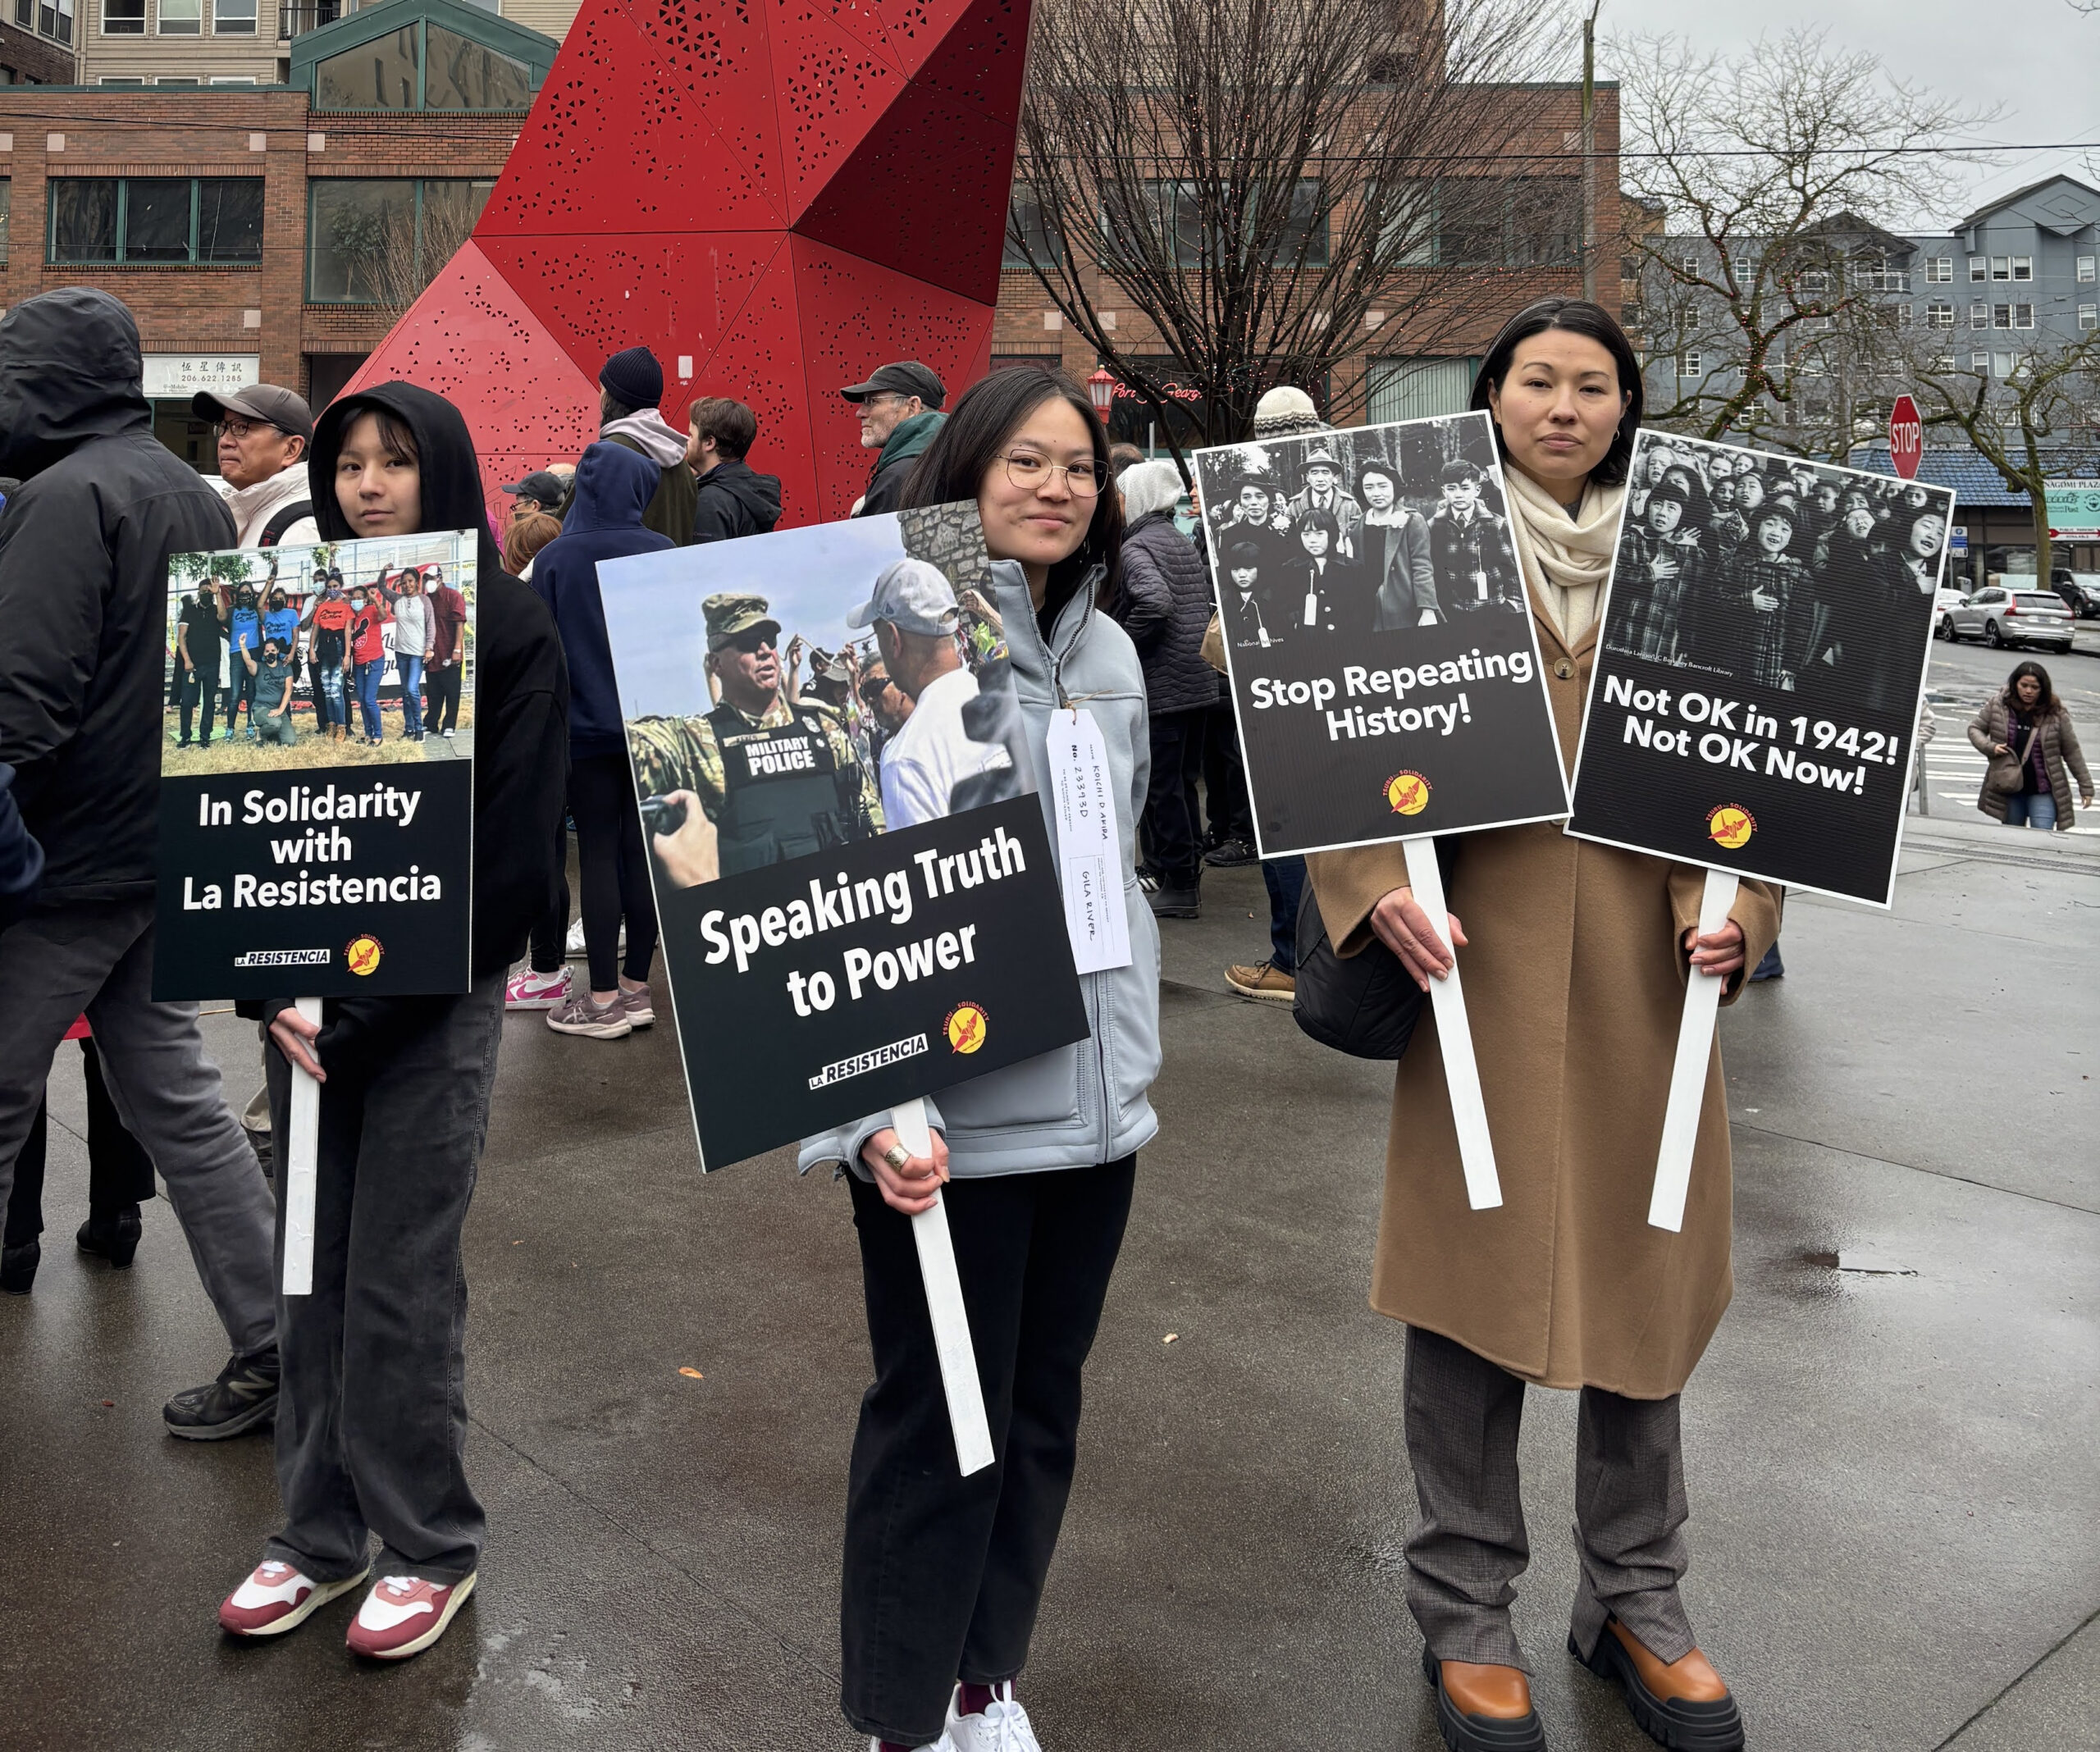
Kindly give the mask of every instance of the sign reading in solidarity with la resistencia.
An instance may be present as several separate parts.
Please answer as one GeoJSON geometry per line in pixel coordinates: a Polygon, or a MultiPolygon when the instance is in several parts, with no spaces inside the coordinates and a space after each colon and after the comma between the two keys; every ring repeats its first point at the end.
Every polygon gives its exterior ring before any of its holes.
{"type": "Polygon", "coordinates": [[[170,562],[153,993],[158,999],[447,993],[468,990],[471,910],[476,535],[454,532],[339,543],[175,555],[170,562]]]}
{"type": "Polygon", "coordinates": [[[1889,902],[1952,500],[1949,489],[1644,431],[1640,436],[1602,620],[1574,779],[1571,833],[1665,857],[1883,906],[1889,902]]]}
{"type": "Polygon", "coordinates": [[[1488,416],[1472,413],[1203,449],[1194,459],[1261,852],[1271,856],[1559,817],[1568,806],[1536,642],[1508,519],[1506,497],[1488,416]]]}
{"type": "Polygon", "coordinates": [[[975,506],[961,503],[605,562],[600,578],[703,1167],[720,1166],[1084,1038],[1087,1029],[1059,887],[975,506]]]}

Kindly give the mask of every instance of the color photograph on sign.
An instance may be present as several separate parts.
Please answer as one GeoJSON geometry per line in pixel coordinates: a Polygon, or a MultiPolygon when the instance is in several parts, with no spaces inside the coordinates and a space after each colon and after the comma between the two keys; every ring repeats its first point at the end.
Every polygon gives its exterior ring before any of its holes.
{"type": "Polygon", "coordinates": [[[1084,1038],[1087,1030],[1040,799],[1005,641],[1004,616],[1031,612],[1025,589],[994,580],[974,504],[961,503],[605,562],[599,577],[704,1168],[722,1166],[1084,1038]]]}
{"type": "Polygon", "coordinates": [[[450,532],[320,545],[178,554],[169,560],[154,992],[157,998],[430,994],[466,990],[471,869],[477,534],[450,532]]]}
{"type": "Polygon", "coordinates": [[[1953,499],[1948,489],[1646,431],[1639,434],[1586,706],[1568,831],[1579,837],[1884,906],[1888,905],[1953,499]]]}
{"type": "Polygon", "coordinates": [[[1510,531],[1505,491],[1488,415],[1469,413],[1204,449],[1194,456],[1261,854],[1272,856],[1560,817],[1568,804],[1535,632],[1510,531]]]}

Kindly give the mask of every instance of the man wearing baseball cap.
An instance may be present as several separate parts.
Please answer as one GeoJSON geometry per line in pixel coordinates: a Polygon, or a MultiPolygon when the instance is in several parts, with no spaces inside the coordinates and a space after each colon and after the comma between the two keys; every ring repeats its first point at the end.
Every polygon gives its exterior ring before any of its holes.
{"type": "Polygon", "coordinates": [[[198,392],[192,399],[194,417],[213,422],[217,434],[217,458],[220,475],[232,490],[226,501],[236,522],[238,546],[308,545],[320,540],[309,495],[306,456],[314,433],[312,413],[307,402],[290,389],[260,383],[231,392],[198,392]]]}
{"type": "Polygon", "coordinates": [[[937,374],[922,363],[906,361],[887,364],[877,370],[866,382],[842,388],[842,395],[856,407],[862,446],[879,452],[865,495],[852,514],[868,517],[898,509],[911,463],[929,445],[947,417],[942,410],[946,390],[937,374]]]}
{"type": "Polygon", "coordinates": [[[648,347],[638,344],[613,354],[600,372],[602,439],[644,454],[660,468],[660,486],[643,515],[643,527],[668,536],[676,545],[692,545],[698,489],[686,461],[687,436],[672,428],[660,412],[665,386],[662,366],[648,347]]]}
{"type": "Polygon", "coordinates": [[[880,785],[884,819],[890,830],[949,814],[955,786],[962,780],[1012,764],[1004,744],[973,740],[965,726],[963,710],[979,694],[977,678],[964,664],[956,636],[960,608],[950,582],[935,566],[920,559],[895,561],[879,575],[870,598],[848,614],[849,627],[873,627],[883,663],[897,689],[913,702],[912,710],[882,753],[880,785]]]}
{"type": "Polygon", "coordinates": [[[528,472],[519,482],[505,484],[501,490],[514,496],[513,520],[539,512],[559,518],[568,495],[569,483],[548,469],[528,472]]]}
{"type": "Polygon", "coordinates": [[[664,797],[684,808],[684,824],[670,833],[651,834],[652,847],[673,886],[687,887],[868,837],[883,828],[880,804],[839,713],[814,698],[788,699],[779,654],[780,626],[764,595],[724,591],[702,601],[709,650],[705,668],[719,690],[719,703],[711,712],[634,719],[628,729],[637,778],[643,798],[664,797]]]}

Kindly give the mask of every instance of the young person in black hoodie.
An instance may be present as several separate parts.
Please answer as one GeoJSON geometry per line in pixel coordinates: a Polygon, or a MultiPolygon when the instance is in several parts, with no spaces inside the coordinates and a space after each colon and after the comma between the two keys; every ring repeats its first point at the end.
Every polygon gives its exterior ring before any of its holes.
{"type": "Polygon", "coordinates": [[[382,1660],[410,1656],[436,1642],[474,1586],[486,1519],[463,1472],[465,1288],[459,1243],[482,1147],[501,1028],[504,973],[550,903],[568,736],[567,673],[552,617],[531,588],[504,573],[489,529],[472,443],[459,411],[429,390],[391,382],[335,403],[319,422],[311,463],[312,496],[323,541],[468,528],[477,531],[472,990],[453,996],[329,1000],[318,1029],[283,999],[269,1002],[271,1112],[276,1136],[287,1136],[291,1063],[322,1079],[313,1293],[277,1299],[283,1372],[276,1427],[276,1465],[285,1518],[257,1568],[219,1609],[221,1626],[237,1635],[285,1632],[370,1573],[369,1536],[380,1535],[379,1576],[347,1635],[352,1651],[382,1660]]]}

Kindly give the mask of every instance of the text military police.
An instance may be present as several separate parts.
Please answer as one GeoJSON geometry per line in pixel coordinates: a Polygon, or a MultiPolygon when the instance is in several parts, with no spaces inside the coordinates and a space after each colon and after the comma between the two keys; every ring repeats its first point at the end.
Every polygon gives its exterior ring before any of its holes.
{"type": "Polygon", "coordinates": [[[673,846],[690,837],[681,833],[657,841],[673,881],[681,886],[774,864],[881,832],[883,819],[874,778],[858,759],[844,721],[833,708],[809,698],[790,703],[783,693],[778,646],[781,628],[763,595],[722,592],[703,602],[709,647],[706,665],[719,686],[719,704],[706,714],[640,719],[629,726],[638,778],[645,797],[685,792],[696,797],[715,833],[717,870],[679,860],[673,846]]]}

